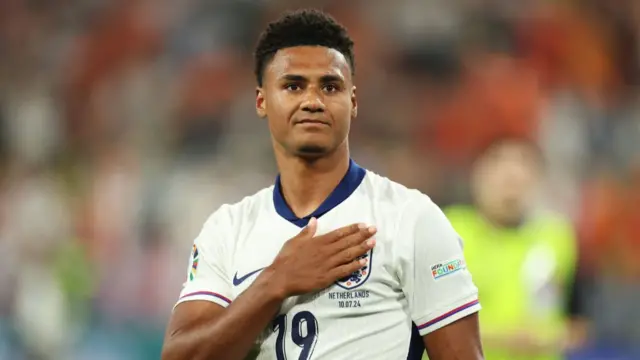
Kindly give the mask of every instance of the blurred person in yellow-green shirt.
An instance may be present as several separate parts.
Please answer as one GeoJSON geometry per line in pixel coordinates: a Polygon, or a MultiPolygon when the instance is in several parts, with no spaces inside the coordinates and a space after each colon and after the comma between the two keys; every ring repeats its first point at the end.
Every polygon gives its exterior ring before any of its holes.
{"type": "Polygon", "coordinates": [[[573,228],[569,221],[558,215],[532,211],[532,201],[544,172],[544,159],[536,144],[526,139],[513,137],[502,137],[494,141],[480,153],[472,167],[471,188],[474,205],[449,207],[445,212],[464,242],[464,252],[468,266],[479,289],[479,297],[484,309],[480,313],[481,331],[487,360],[547,360],[562,359],[564,353],[576,342],[571,329],[567,306],[576,268],[577,246],[573,228]]]}

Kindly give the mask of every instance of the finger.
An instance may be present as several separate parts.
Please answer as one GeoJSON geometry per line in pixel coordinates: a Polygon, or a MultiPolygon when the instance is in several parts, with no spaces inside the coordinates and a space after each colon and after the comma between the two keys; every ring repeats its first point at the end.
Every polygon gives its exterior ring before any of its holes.
{"type": "Polygon", "coordinates": [[[315,236],[317,229],[317,219],[314,217],[312,217],[309,221],[309,222],[306,228],[308,232],[307,235],[311,237],[315,236]]]}
{"type": "Polygon", "coordinates": [[[337,253],[351,247],[356,246],[362,243],[376,234],[377,228],[373,226],[362,228],[357,232],[339,240],[334,242],[330,251],[331,255],[337,253]]]}
{"type": "Polygon", "coordinates": [[[310,238],[314,236],[317,230],[317,219],[313,216],[309,221],[308,223],[299,234],[299,236],[305,237],[309,237],[310,238]]]}
{"type": "Polygon", "coordinates": [[[354,246],[352,246],[343,250],[331,257],[330,262],[331,266],[338,266],[350,263],[355,260],[359,257],[365,254],[370,250],[375,247],[376,242],[374,238],[369,238],[367,241],[361,242],[354,246]]]}
{"type": "Polygon", "coordinates": [[[361,269],[363,267],[368,265],[364,258],[359,260],[354,260],[346,264],[341,265],[335,268],[331,271],[332,277],[336,280],[342,279],[361,269]]]}
{"type": "Polygon", "coordinates": [[[320,238],[328,242],[334,242],[341,239],[345,237],[356,233],[367,226],[360,223],[356,223],[337,229],[326,234],[321,236],[320,238]]]}

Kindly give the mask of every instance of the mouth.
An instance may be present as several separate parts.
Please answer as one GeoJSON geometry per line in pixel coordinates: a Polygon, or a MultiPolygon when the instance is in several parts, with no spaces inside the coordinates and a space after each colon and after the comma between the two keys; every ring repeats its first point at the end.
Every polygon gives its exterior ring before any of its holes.
{"type": "Polygon", "coordinates": [[[311,125],[324,125],[328,126],[330,124],[326,121],[325,121],[317,119],[302,119],[294,122],[294,125],[308,124],[311,125]]]}

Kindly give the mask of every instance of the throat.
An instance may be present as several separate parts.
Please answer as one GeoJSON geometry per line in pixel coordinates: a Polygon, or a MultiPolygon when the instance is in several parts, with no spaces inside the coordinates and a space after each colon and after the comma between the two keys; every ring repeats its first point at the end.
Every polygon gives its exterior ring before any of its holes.
{"type": "Polygon", "coordinates": [[[312,176],[295,177],[292,179],[282,180],[281,186],[284,199],[295,216],[299,218],[303,218],[312,216],[316,210],[320,208],[340,182],[348,170],[345,169],[343,172],[335,174],[319,174],[312,176]]]}
{"type": "Polygon", "coordinates": [[[336,162],[326,163],[321,166],[317,166],[320,162],[316,162],[314,167],[291,167],[289,163],[287,167],[280,167],[281,173],[277,178],[273,193],[273,199],[276,212],[285,219],[300,227],[306,226],[311,217],[319,218],[333,209],[350,197],[359,186],[366,174],[367,171],[348,158],[343,162],[336,162]]]}
{"type": "Polygon", "coordinates": [[[516,230],[522,227],[526,220],[525,216],[523,215],[507,217],[503,216],[491,216],[491,214],[485,213],[483,215],[484,219],[494,226],[502,229],[511,230],[516,230]]]}
{"type": "Polygon", "coordinates": [[[324,200],[312,199],[315,201],[299,204],[291,203],[290,207],[292,211],[297,218],[307,218],[307,217],[311,218],[316,210],[320,207],[324,200]]]}

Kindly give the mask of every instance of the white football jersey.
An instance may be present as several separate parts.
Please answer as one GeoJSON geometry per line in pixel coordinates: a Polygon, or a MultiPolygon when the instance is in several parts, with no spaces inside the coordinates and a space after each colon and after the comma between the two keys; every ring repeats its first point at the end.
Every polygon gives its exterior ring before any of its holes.
{"type": "Polygon", "coordinates": [[[207,220],[193,247],[188,277],[178,301],[207,300],[226,307],[250,287],[262,269],[270,265],[286,241],[299,233],[311,217],[318,218],[318,236],[354,222],[377,226],[376,246],[364,256],[369,260],[365,267],[318,293],[288,298],[283,304],[278,315],[257,341],[258,359],[288,360],[357,359],[403,360],[409,358],[421,359],[422,339],[416,334],[425,335],[479,310],[477,290],[465,265],[461,240],[437,205],[426,196],[364,169],[351,160],[349,172],[318,210],[306,218],[297,218],[287,205],[280,190],[279,182],[233,205],[224,205],[207,220]],[[419,350],[410,352],[410,345],[419,350]]]}

